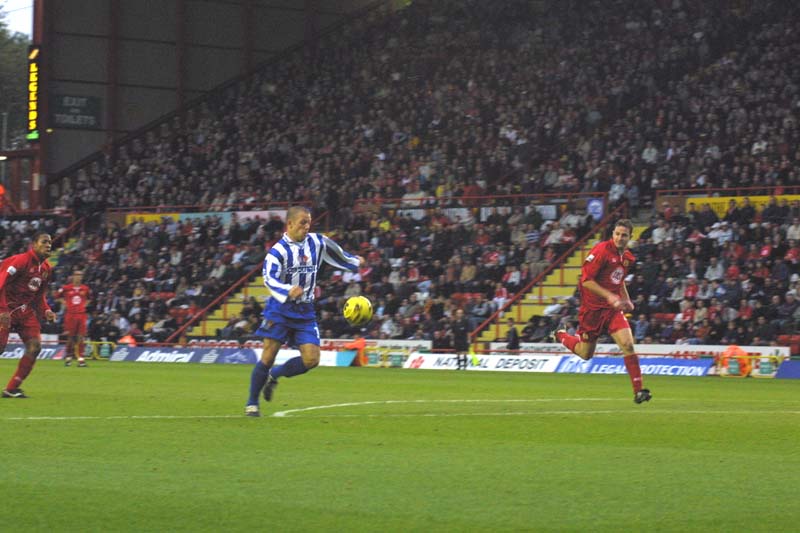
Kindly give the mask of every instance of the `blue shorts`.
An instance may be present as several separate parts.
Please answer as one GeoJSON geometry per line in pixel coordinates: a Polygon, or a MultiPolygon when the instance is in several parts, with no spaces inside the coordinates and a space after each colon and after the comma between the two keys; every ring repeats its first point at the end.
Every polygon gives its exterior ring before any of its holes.
{"type": "Polygon", "coordinates": [[[282,305],[269,305],[270,301],[263,313],[264,318],[255,334],[259,336],[276,340],[291,346],[298,347],[304,344],[320,345],[320,336],[316,316],[312,314],[310,319],[297,317],[297,310],[288,309],[282,305]],[[294,316],[285,316],[289,314],[294,316]],[[282,311],[290,311],[288,313],[282,311]]]}

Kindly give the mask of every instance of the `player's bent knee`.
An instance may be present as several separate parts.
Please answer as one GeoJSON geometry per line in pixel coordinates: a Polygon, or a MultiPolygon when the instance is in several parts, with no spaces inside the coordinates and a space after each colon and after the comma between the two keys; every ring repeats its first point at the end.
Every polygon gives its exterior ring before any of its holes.
{"type": "Polygon", "coordinates": [[[594,344],[581,343],[576,347],[575,352],[580,358],[587,361],[593,358],[595,348],[594,344]]]}
{"type": "Polygon", "coordinates": [[[619,345],[619,346],[624,355],[630,355],[634,353],[635,351],[634,344],[631,342],[624,342],[619,345]]]}
{"type": "Polygon", "coordinates": [[[302,358],[304,365],[307,369],[311,369],[317,367],[320,362],[320,353],[311,354],[302,354],[302,358]]]}
{"type": "Polygon", "coordinates": [[[271,367],[281,346],[281,343],[268,339],[264,341],[264,345],[260,359],[262,363],[271,367]]]}
{"type": "Polygon", "coordinates": [[[41,351],[41,342],[37,340],[31,340],[26,343],[25,357],[26,356],[33,358],[37,357],[41,351]]]}

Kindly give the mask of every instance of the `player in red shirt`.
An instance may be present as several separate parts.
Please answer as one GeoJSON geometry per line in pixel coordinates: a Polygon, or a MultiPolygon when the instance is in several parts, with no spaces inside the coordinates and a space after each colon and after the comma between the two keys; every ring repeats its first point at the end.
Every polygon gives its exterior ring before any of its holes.
{"type": "Polygon", "coordinates": [[[51,267],[47,260],[51,253],[52,243],[51,235],[45,233],[36,233],[31,247],[27,252],[9,257],[0,263],[0,353],[5,350],[10,332],[17,332],[25,345],[25,352],[19,363],[15,373],[2,392],[2,398],[27,398],[20,388],[21,384],[30,373],[41,350],[41,330],[39,317],[43,317],[50,322],[55,321],[56,315],[50,308],[46,300],[47,287],[52,276],[51,267]]]}
{"type": "Polygon", "coordinates": [[[87,285],[82,284],[83,272],[77,269],[72,276],[72,283],[64,285],[58,292],[58,297],[63,300],[66,310],[63,323],[63,332],[67,339],[65,354],[65,366],[70,366],[73,359],[73,354],[77,356],[79,367],[87,367],[84,357],[84,344],[83,340],[87,333],[87,325],[88,317],[86,308],[92,293],[87,285]]]}
{"type": "Polygon", "coordinates": [[[635,352],[632,331],[624,313],[634,309],[624,281],[628,271],[635,261],[635,257],[627,248],[634,227],[629,219],[622,219],[616,222],[611,239],[599,243],[592,248],[584,263],[579,284],[581,295],[581,306],[579,310],[579,323],[577,335],[570,335],[564,330],[558,330],[555,334],[556,340],[585,361],[593,357],[598,338],[606,331],[610,334],[623,353],[625,365],[632,381],[635,403],[642,403],[651,399],[650,391],[642,387],[641,371],[638,358],[635,352]]]}

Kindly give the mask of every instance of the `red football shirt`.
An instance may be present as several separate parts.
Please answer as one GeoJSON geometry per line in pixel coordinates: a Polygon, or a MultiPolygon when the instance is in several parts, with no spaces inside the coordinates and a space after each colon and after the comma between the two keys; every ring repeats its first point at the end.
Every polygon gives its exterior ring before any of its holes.
{"type": "Polygon", "coordinates": [[[635,261],[634,256],[628,249],[621,255],[611,239],[599,243],[593,247],[590,253],[586,258],[582,268],[582,273],[579,285],[581,294],[581,306],[586,309],[592,310],[609,309],[609,304],[605,299],[598,296],[583,287],[583,283],[588,280],[593,280],[602,287],[622,298],[623,296],[622,289],[624,281],[628,271],[635,261]]]}
{"type": "Polygon", "coordinates": [[[66,312],[70,314],[86,314],[86,307],[91,296],[89,287],[83,284],[76,286],[70,283],[70,284],[65,285],[58,291],[58,297],[64,299],[66,307],[66,312]]]}
{"type": "Polygon", "coordinates": [[[52,275],[51,266],[46,259],[41,261],[31,248],[27,252],[8,257],[0,263],[0,312],[23,313],[35,308],[42,314],[50,309],[46,299],[47,287],[52,275]]]}

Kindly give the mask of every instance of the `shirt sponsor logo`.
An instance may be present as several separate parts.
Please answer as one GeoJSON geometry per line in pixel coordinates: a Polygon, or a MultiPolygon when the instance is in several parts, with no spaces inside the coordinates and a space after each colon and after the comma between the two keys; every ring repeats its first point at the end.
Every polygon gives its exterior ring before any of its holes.
{"type": "Polygon", "coordinates": [[[316,272],[316,267],[313,265],[307,265],[303,266],[296,266],[290,267],[286,269],[287,273],[292,274],[298,273],[303,274],[308,274],[316,272]]]}
{"type": "Polygon", "coordinates": [[[611,273],[610,278],[611,282],[618,285],[621,283],[624,278],[624,270],[622,267],[618,267],[611,273]]]}
{"type": "Polygon", "coordinates": [[[31,278],[28,284],[28,288],[33,292],[37,292],[40,288],[42,283],[42,279],[37,277],[33,277],[35,278],[31,278]]]}

